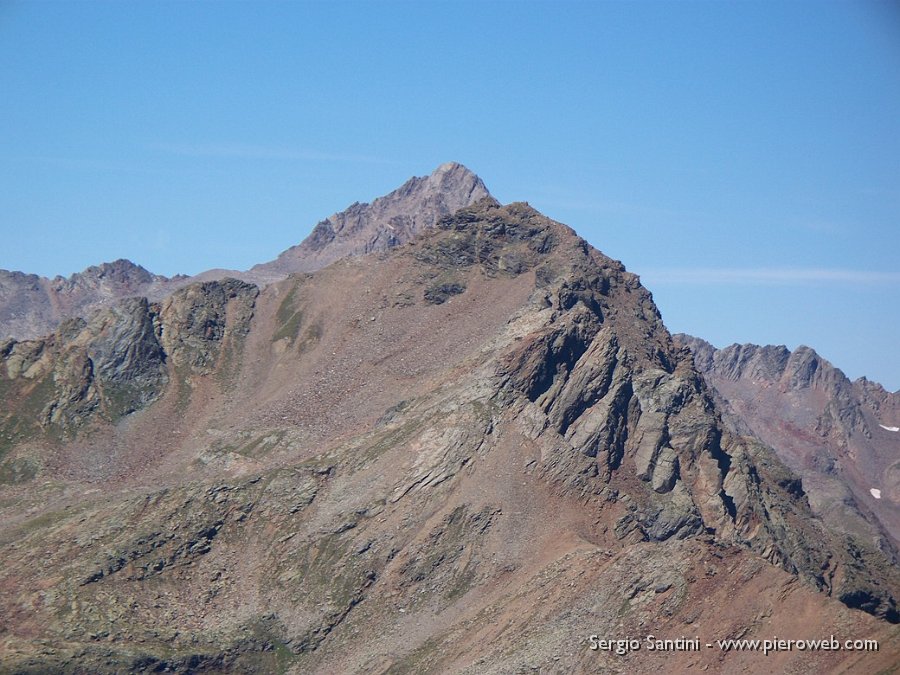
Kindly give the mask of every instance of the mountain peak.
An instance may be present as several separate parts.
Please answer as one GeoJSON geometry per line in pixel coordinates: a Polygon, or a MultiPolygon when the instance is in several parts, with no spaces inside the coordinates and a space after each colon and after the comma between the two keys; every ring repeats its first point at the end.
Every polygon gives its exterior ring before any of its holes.
{"type": "Polygon", "coordinates": [[[473,172],[464,165],[454,161],[450,161],[442,164],[433,171],[429,178],[441,178],[450,175],[457,176],[463,178],[467,178],[471,177],[480,182],[480,178],[473,172]]]}
{"type": "Polygon", "coordinates": [[[104,279],[116,283],[148,283],[154,280],[155,276],[143,267],[125,258],[120,258],[114,261],[102,263],[88,267],[81,272],[75,273],[66,278],[59,276],[55,277],[57,282],[72,285],[88,280],[99,280],[104,279]]]}
{"type": "MultiPolygon", "coordinates": [[[[230,276],[265,285],[295,272],[310,272],[324,267],[340,258],[393,248],[408,241],[443,218],[490,195],[482,180],[464,165],[452,161],[441,164],[430,175],[411,178],[393,192],[376,199],[370,204],[358,202],[320,222],[302,243],[283,252],[276,260],[255,266],[248,272],[214,269],[192,278],[207,281],[230,276]]],[[[121,258],[112,262],[101,263],[66,277],[47,278],[0,269],[0,338],[28,339],[50,332],[66,317],[83,317],[95,309],[125,297],[142,295],[159,300],[189,282],[190,278],[180,275],[168,279],[154,274],[127,259],[121,258]]]]}
{"type": "Polygon", "coordinates": [[[467,173],[472,173],[468,168],[461,164],[457,162],[453,161],[449,161],[442,164],[434,171],[432,175],[454,171],[460,170],[467,173]]]}
{"type": "Polygon", "coordinates": [[[322,268],[340,258],[389,249],[407,242],[445,217],[480,200],[491,196],[483,182],[476,174],[458,162],[447,162],[439,166],[428,176],[412,177],[397,189],[368,203],[356,203],[318,223],[310,234],[302,243],[283,252],[275,261],[254,267],[253,272],[280,276],[294,272],[307,272],[322,268]]]}

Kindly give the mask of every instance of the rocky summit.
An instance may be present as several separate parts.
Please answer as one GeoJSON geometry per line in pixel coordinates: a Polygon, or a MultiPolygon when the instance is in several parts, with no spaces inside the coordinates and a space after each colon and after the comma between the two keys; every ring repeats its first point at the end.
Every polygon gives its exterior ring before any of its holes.
{"type": "Polygon", "coordinates": [[[415,179],[384,200],[321,224],[301,248],[322,251],[342,241],[329,265],[259,286],[237,279],[197,281],[156,302],[138,297],[62,323],[47,337],[0,343],[0,667],[9,672],[466,673],[699,671],[728,672],[874,672],[896,666],[899,578],[892,541],[831,523],[829,513],[814,507],[801,477],[766,439],[732,420],[729,406],[698,370],[690,349],[672,339],[638,277],[526,203],[500,205],[462,166],[446,164],[428,179],[415,179]],[[725,639],[778,637],[878,640],[879,652],[784,650],[768,653],[705,647],[725,639]],[[646,637],[699,639],[698,649],[655,650],[646,637]],[[598,647],[598,640],[638,640],[626,653],[598,647]],[[397,203],[409,196],[425,210],[406,212],[397,203]]]}
{"type": "Polygon", "coordinates": [[[436,224],[439,219],[490,195],[482,180],[467,168],[457,162],[449,162],[438,167],[430,176],[412,178],[399,188],[389,194],[374,200],[371,204],[355,203],[342,212],[333,215],[317,224],[310,235],[300,244],[285,251],[274,261],[255,266],[251,271],[257,274],[283,276],[287,273],[315,271],[343,257],[385,250],[406,242],[436,224]]]}

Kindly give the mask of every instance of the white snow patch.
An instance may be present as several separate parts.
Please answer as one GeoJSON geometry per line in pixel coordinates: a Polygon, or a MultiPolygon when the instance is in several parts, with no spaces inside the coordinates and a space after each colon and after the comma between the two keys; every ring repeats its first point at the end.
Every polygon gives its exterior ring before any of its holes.
{"type": "Polygon", "coordinates": [[[881,499],[881,492],[880,490],[875,488],[871,488],[870,490],[870,494],[876,499],[881,499]]]}
{"type": "Polygon", "coordinates": [[[895,432],[900,432],[900,427],[894,426],[887,426],[879,424],[880,427],[888,431],[895,432]]]}

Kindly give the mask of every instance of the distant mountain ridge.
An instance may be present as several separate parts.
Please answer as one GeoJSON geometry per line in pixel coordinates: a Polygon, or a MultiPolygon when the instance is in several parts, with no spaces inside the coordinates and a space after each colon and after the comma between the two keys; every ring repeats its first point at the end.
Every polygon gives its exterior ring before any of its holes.
{"type": "Polygon", "coordinates": [[[892,431],[900,426],[900,393],[889,393],[880,385],[863,378],[854,381],[809,347],[801,346],[792,351],[783,346],[734,345],[718,350],[705,340],[681,334],[673,337],[691,350],[697,367],[722,398],[741,425],[775,449],[783,460],[802,476],[813,506],[822,513],[831,512],[848,529],[863,527],[861,520],[873,520],[865,514],[872,514],[896,543],[900,542],[900,432],[892,431]]]}
{"type": "Polygon", "coordinates": [[[443,217],[490,195],[482,180],[467,168],[455,161],[440,165],[430,176],[411,178],[399,188],[369,204],[358,202],[318,223],[303,242],[284,251],[273,261],[256,265],[249,271],[213,269],[194,276],[180,275],[171,278],[151,273],[141,266],[125,259],[90,267],[67,278],[57,277],[50,279],[32,274],[0,270],[0,338],[28,339],[38,337],[53,331],[66,318],[85,317],[93,311],[125,297],[146,297],[152,300],[161,300],[183,286],[196,281],[209,281],[230,277],[261,285],[284,279],[291,273],[315,271],[340,258],[388,249],[408,241],[443,217]]]}
{"type": "Polygon", "coordinates": [[[51,331],[66,317],[82,316],[125,297],[136,296],[154,296],[168,288],[186,282],[188,277],[176,277],[172,279],[150,273],[144,268],[123,258],[112,262],[89,267],[82,272],[73,274],[67,278],[58,276],[51,279],[32,274],[0,270],[0,336],[20,338],[35,337],[51,331]]]}

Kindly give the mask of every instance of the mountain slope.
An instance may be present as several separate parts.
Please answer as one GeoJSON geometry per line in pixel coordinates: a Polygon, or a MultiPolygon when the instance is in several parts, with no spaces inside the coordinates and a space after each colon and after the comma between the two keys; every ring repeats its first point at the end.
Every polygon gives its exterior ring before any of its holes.
{"type": "MultiPolygon", "coordinates": [[[[235,280],[191,285],[159,304],[142,301],[63,326],[50,338],[2,345],[3,449],[0,496],[0,655],[19,672],[139,671],[216,672],[515,672],[519,670],[649,672],[667,668],[759,669],[760,654],[705,650],[663,654],[642,649],[623,656],[590,650],[588,636],[727,637],[825,634],[882,640],[883,651],[866,657],[866,668],[895,664],[897,571],[871,541],[832,532],[811,512],[798,480],[764,445],[728,430],[688,352],[674,345],[648,292],[623,267],[523,203],[502,206],[486,198],[443,219],[404,247],[339,261],[313,274],[297,275],[262,289],[235,280]]],[[[765,668],[826,670],[859,667],[861,657],[850,652],[792,652],[765,656],[765,668]]]]}
{"type": "Polygon", "coordinates": [[[780,457],[801,476],[818,512],[829,515],[835,525],[846,531],[866,532],[869,537],[889,537],[895,546],[900,540],[900,433],[891,430],[900,424],[900,396],[886,392],[881,386],[863,379],[852,382],[840,371],[810,348],[802,346],[792,352],[781,346],[734,345],[720,350],[697,338],[680,335],[676,339],[691,348],[698,367],[744,425],[765,442],[777,450],[780,457]]]}
{"type": "Polygon", "coordinates": [[[59,277],[52,279],[0,269],[0,338],[29,339],[52,332],[63,319],[84,317],[123,298],[144,296],[159,301],[179,288],[196,281],[211,281],[231,277],[262,285],[285,278],[290,273],[315,271],[342,257],[387,249],[407,241],[445,216],[489,195],[481,179],[462,165],[452,162],[440,166],[429,176],[412,178],[396,190],[367,204],[358,202],[320,222],[302,243],[283,252],[273,261],[255,266],[247,272],[219,269],[209,270],[192,277],[181,275],[171,278],[155,275],[125,259],[88,268],[67,278],[59,277]]]}

